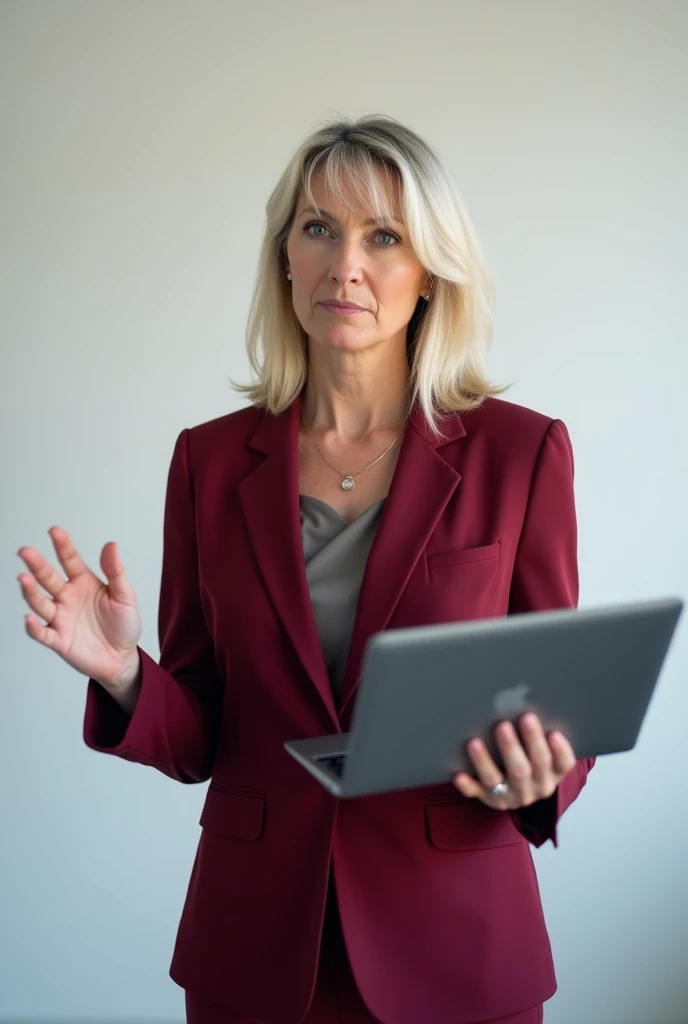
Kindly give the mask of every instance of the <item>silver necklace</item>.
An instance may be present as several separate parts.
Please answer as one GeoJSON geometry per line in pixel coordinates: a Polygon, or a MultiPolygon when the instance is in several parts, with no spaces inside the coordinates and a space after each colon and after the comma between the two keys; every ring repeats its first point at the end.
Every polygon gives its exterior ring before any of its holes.
{"type": "Polygon", "coordinates": [[[341,487],[348,491],[355,487],[354,477],[371,467],[379,461],[389,452],[403,432],[404,426],[381,455],[372,462],[366,466],[353,473],[344,474],[336,467],[331,462],[317,444],[303,417],[303,410],[301,410],[301,420],[313,443],[317,450],[330,467],[334,469],[343,478],[341,482],[341,487]]]}

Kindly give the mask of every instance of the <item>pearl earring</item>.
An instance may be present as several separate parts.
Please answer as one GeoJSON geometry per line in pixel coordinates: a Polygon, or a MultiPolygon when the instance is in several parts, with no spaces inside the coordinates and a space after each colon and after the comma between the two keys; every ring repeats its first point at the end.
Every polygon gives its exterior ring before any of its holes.
{"type": "Polygon", "coordinates": [[[291,273],[290,275],[288,272],[287,277],[290,282],[292,279],[291,273]]]}

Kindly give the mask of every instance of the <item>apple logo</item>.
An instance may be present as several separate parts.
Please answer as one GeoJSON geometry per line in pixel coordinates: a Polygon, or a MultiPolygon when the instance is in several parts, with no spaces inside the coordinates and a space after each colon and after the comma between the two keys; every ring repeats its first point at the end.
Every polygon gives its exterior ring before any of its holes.
{"type": "Polygon", "coordinates": [[[525,698],[531,689],[525,682],[521,681],[514,686],[504,688],[496,693],[493,699],[493,707],[496,713],[501,716],[509,716],[520,712],[526,710],[526,703],[525,698]]]}

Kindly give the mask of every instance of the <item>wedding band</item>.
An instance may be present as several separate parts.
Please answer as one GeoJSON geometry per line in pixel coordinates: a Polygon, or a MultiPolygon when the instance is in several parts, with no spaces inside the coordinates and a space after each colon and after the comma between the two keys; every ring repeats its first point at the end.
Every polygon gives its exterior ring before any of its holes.
{"type": "Polygon", "coordinates": [[[504,796],[509,792],[509,783],[505,781],[499,783],[492,788],[490,792],[492,796],[496,798],[504,796]]]}

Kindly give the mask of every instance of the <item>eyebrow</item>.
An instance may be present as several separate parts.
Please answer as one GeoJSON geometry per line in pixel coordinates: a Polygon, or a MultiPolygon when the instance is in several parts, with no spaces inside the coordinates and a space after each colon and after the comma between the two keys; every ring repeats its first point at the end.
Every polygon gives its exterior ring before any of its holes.
{"type": "MultiPolygon", "coordinates": [[[[311,214],[322,215],[335,223],[340,223],[335,216],[322,208],[319,211],[309,206],[300,211],[299,216],[306,214],[311,214]]],[[[364,222],[364,226],[372,225],[382,223],[373,217],[364,222]]],[[[391,218],[390,222],[396,223],[404,227],[404,222],[395,218],[391,218]]]]}

